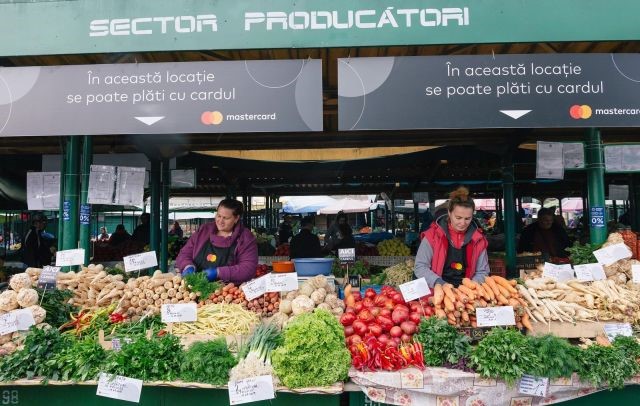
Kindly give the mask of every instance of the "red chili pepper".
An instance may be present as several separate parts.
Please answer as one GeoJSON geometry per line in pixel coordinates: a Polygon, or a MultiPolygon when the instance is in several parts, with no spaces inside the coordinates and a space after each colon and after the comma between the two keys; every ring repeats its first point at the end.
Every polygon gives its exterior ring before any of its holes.
{"type": "Polygon", "coordinates": [[[119,313],[112,313],[109,315],[109,319],[110,323],[115,324],[123,322],[125,319],[124,315],[123,315],[119,313]]]}

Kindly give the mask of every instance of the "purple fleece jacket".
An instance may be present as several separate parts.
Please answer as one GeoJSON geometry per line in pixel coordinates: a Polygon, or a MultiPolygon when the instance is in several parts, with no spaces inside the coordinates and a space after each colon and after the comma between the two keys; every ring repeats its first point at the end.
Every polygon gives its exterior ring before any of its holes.
{"type": "Polygon", "coordinates": [[[176,268],[182,270],[189,265],[194,265],[194,259],[204,246],[207,240],[210,240],[212,244],[218,247],[230,247],[236,241],[235,256],[227,266],[217,267],[218,279],[237,283],[241,283],[249,280],[255,277],[258,260],[257,242],[250,230],[246,228],[240,223],[236,225],[231,236],[227,237],[222,237],[217,235],[217,225],[213,222],[202,225],[197,232],[190,237],[176,259],[176,268]]]}

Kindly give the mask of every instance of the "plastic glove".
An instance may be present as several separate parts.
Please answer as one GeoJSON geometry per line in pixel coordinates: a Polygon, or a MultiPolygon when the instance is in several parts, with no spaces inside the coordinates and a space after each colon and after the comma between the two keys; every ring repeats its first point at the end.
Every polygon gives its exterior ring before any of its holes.
{"type": "Polygon", "coordinates": [[[213,267],[214,268],[210,268],[206,269],[203,271],[207,277],[207,279],[211,282],[216,280],[218,276],[217,268],[213,267]]]}
{"type": "Polygon", "coordinates": [[[194,265],[187,265],[182,271],[182,276],[185,276],[193,273],[197,270],[196,269],[194,265]]]}

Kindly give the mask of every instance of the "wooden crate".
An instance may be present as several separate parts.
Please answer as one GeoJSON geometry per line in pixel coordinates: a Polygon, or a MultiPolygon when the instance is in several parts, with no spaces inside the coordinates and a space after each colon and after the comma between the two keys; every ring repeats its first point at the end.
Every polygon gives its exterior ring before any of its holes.
{"type": "Polygon", "coordinates": [[[565,322],[552,321],[548,325],[540,322],[532,323],[534,330],[529,334],[537,335],[552,334],[555,336],[566,338],[578,338],[582,337],[591,338],[604,334],[604,323],[598,322],[577,322],[574,324],[565,322]]]}

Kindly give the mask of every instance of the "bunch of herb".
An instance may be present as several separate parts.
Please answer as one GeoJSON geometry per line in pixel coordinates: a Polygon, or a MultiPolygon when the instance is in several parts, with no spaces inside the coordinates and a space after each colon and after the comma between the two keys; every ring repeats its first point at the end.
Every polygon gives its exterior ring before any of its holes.
{"type": "Polygon", "coordinates": [[[115,352],[111,352],[104,367],[104,372],[140,379],[144,381],[167,380],[173,380],[179,377],[183,354],[179,339],[175,336],[168,334],[161,337],[155,337],[149,340],[143,337],[138,338],[130,343],[122,344],[122,350],[115,352]]]}
{"type": "Polygon", "coordinates": [[[25,338],[24,347],[20,350],[4,357],[0,358],[0,381],[11,381],[25,378],[30,379],[34,377],[48,377],[52,375],[52,368],[46,363],[56,355],[72,344],[70,339],[60,334],[56,329],[31,327],[25,338]]]}
{"type": "Polygon", "coordinates": [[[120,323],[114,324],[113,333],[114,335],[125,336],[146,335],[147,331],[151,330],[153,335],[155,335],[166,326],[162,323],[160,315],[156,315],[146,314],[139,320],[135,322],[133,321],[127,321],[120,323]]]}
{"type": "Polygon", "coordinates": [[[41,301],[40,305],[46,312],[45,324],[47,323],[53,327],[57,328],[59,327],[70,319],[70,315],[77,310],[76,307],[67,302],[73,297],[73,292],[70,290],[64,290],[50,289],[44,290],[39,288],[35,288],[41,301]]]}
{"type": "MultiPolygon", "coordinates": [[[[617,335],[613,342],[613,346],[619,348],[624,351],[627,355],[629,357],[637,360],[640,359],[640,344],[636,338],[631,336],[632,337],[617,335]]],[[[640,363],[639,366],[640,369],[640,363]]]]}
{"type": "Polygon", "coordinates": [[[123,279],[124,283],[125,282],[129,279],[130,275],[131,274],[124,271],[126,270],[119,268],[113,267],[107,267],[103,270],[109,275],[122,275],[123,279]]]}
{"type": "Polygon", "coordinates": [[[594,263],[598,262],[592,252],[600,248],[603,244],[598,244],[588,243],[582,246],[577,240],[572,247],[566,248],[566,251],[570,253],[570,258],[573,265],[585,264],[594,263]]]}
{"type": "Polygon", "coordinates": [[[200,292],[200,298],[204,299],[208,298],[211,294],[217,290],[223,288],[219,282],[209,282],[208,278],[204,272],[196,272],[188,275],[184,278],[187,284],[192,292],[200,292]]]}
{"type": "Polygon", "coordinates": [[[444,319],[440,319],[436,317],[430,317],[421,319],[418,331],[414,337],[422,344],[423,348],[425,365],[429,366],[438,367],[442,366],[446,363],[456,364],[459,360],[468,357],[470,350],[470,338],[460,333],[444,319]]]}
{"type": "Polygon", "coordinates": [[[73,340],[71,345],[54,354],[46,363],[49,373],[48,378],[55,380],[63,380],[82,381],[98,379],[108,353],[95,341],[91,339],[83,339],[81,340],[73,340]]]}
{"type": "Polygon", "coordinates": [[[479,374],[487,378],[499,378],[504,379],[508,386],[513,386],[517,380],[521,378],[523,374],[528,374],[540,368],[538,356],[533,350],[529,339],[516,330],[512,329],[494,328],[482,339],[472,353],[471,357],[472,365],[479,374]]]}
{"type": "Polygon", "coordinates": [[[569,377],[579,369],[579,347],[573,346],[565,339],[550,335],[545,335],[538,337],[530,337],[530,344],[532,349],[539,359],[539,362],[535,368],[527,372],[528,373],[536,376],[552,378],[569,377]]]}
{"type": "Polygon", "coordinates": [[[236,365],[237,361],[228,348],[224,338],[214,340],[194,343],[185,353],[181,368],[181,378],[188,382],[195,382],[206,383],[216,385],[225,385],[229,380],[229,372],[232,367],[236,365]]]}
{"type": "Polygon", "coordinates": [[[581,379],[586,380],[598,387],[606,384],[611,389],[621,389],[624,385],[624,381],[638,373],[639,367],[636,359],[628,355],[626,345],[610,346],[592,345],[581,351],[581,366],[578,372],[581,379]]]}
{"type": "Polygon", "coordinates": [[[294,388],[330,385],[346,379],[351,362],[351,356],[344,344],[345,337],[343,328],[334,315],[324,310],[317,310],[312,313],[306,313],[298,316],[289,323],[283,332],[283,344],[272,352],[272,365],[277,376],[288,388],[294,388]]]}
{"type": "MultiPolygon", "coordinates": [[[[271,352],[282,343],[282,338],[281,333],[277,325],[271,323],[269,324],[262,324],[257,327],[245,345],[241,347],[238,353],[239,363],[232,369],[230,380],[234,381],[264,375],[273,375],[273,368],[271,364],[271,352]]],[[[278,383],[277,377],[274,377],[274,384],[278,383]]]]}

